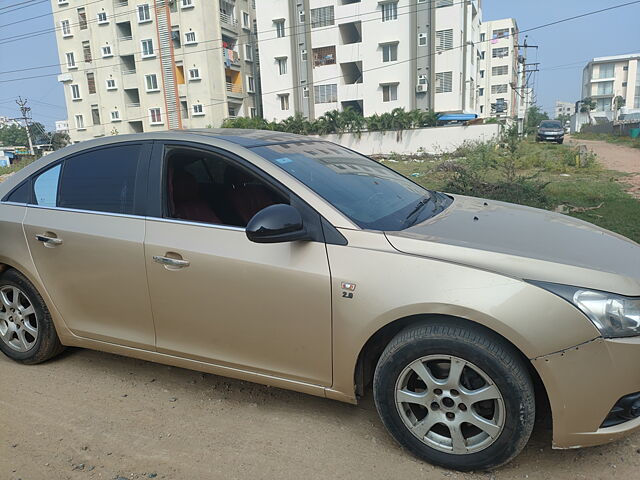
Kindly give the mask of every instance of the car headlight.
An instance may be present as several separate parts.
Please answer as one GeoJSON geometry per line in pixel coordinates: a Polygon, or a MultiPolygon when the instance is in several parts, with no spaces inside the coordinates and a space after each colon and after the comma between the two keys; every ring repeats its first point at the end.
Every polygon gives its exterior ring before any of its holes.
{"type": "Polygon", "coordinates": [[[559,296],[573,304],[587,316],[605,338],[614,338],[636,336],[640,336],[640,298],[635,298],[599,291],[545,282],[530,282],[559,296]]]}

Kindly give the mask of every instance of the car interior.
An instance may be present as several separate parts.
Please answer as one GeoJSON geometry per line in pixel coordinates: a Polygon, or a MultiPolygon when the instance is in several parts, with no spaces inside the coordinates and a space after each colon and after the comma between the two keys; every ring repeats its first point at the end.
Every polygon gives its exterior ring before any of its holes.
{"type": "Polygon", "coordinates": [[[255,214],[270,205],[288,203],[286,199],[250,172],[234,165],[222,157],[209,153],[190,149],[174,148],[169,151],[166,157],[167,173],[166,177],[167,187],[167,217],[190,221],[244,227],[255,214]]]}

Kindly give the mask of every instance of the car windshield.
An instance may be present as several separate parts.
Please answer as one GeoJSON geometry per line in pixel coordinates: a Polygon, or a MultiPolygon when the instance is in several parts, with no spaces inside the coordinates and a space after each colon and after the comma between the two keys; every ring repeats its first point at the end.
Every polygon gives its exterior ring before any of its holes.
{"type": "Polygon", "coordinates": [[[330,203],[360,227],[366,229],[397,231],[428,219],[444,210],[453,201],[444,194],[427,190],[379,163],[366,157],[332,143],[311,141],[307,142],[286,143],[252,148],[253,151],[296,178],[330,203]]]}
{"type": "Polygon", "coordinates": [[[540,128],[557,129],[561,129],[562,127],[561,123],[556,121],[545,121],[540,124],[540,128]]]}

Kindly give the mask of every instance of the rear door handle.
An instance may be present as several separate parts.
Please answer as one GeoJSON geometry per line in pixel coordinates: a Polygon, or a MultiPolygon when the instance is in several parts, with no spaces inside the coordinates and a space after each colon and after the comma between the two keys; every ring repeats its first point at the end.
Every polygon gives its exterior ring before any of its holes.
{"type": "Polygon", "coordinates": [[[187,260],[178,259],[162,256],[153,256],[154,262],[175,268],[182,268],[189,267],[191,263],[187,260]]]}
{"type": "Polygon", "coordinates": [[[43,234],[38,234],[34,236],[36,240],[42,242],[46,245],[51,246],[55,246],[59,245],[63,243],[63,239],[51,237],[43,234]]]}

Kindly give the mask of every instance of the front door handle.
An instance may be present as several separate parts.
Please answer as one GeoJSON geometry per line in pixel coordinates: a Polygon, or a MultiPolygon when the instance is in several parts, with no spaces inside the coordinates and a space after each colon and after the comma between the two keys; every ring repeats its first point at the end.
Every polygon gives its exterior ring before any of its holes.
{"type": "Polygon", "coordinates": [[[186,260],[178,259],[169,257],[161,256],[153,256],[153,260],[158,263],[165,265],[169,267],[178,268],[184,268],[190,266],[190,262],[186,260]]]}
{"type": "Polygon", "coordinates": [[[55,246],[59,245],[63,243],[62,239],[48,236],[43,234],[38,234],[34,236],[36,240],[44,243],[45,245],[50,246],[55,246]]]}

